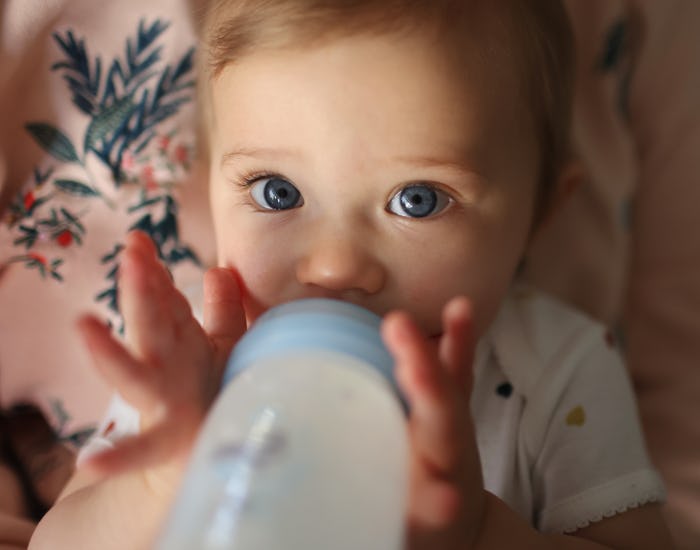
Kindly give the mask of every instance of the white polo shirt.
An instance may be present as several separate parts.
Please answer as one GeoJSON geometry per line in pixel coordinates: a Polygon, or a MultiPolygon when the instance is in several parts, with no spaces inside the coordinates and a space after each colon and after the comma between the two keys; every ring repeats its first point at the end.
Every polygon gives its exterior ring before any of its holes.
{"type": "Polygon", "coordinates": [[[650,502],[662,501],[665,496],[663,483],[651,465],[645,447],[632,386],[610,334],[604,327],[565,305],[527,287],[519,286],[512,291],[487,335],[480,343],[471,405],[474,417],[486,488],[501,498],[540,531],[557,533],[572,532],[589,524],[650,502]]]}

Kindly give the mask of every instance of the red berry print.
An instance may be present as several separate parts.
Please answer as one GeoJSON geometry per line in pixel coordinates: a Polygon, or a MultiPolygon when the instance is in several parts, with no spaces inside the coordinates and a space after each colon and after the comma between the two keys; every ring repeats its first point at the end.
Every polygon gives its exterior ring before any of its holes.
{"type": "Polygon", "coordinates": [[[188,160],[189,153],[187,147],[183,145],[178,145],[174,152],[174,156],[177,162],[181,164],[185,164],[188,160]]]}
{"type": "Polygon", "coordinates": [[[35,253],[29,253],[28,256],[33,260],[45,266],[47,265],[47,261],[45,257],[39,254],[35,253]]]}
{"type": "Polygon", "coordinates": [[[23,200],[24,209],[27,211],[31,210],[36,201],[36,199],[33,192],[30,191],[25,194],[23,200]]]}
{"type": "Polygon", "coordinates": [[[142,180],[144,185],[147,190],[154,190],[158,188],[158,182],[156,181],[154,168],[150,165],[142,167],[141,174],[142,180]]]}
{"type": "Polygon", "coordinates": [[[59,233],[56,238],[56,242],[62,247],[68,247],[73,241],[73,236],[70,231],[66,229],[59,233]]]}

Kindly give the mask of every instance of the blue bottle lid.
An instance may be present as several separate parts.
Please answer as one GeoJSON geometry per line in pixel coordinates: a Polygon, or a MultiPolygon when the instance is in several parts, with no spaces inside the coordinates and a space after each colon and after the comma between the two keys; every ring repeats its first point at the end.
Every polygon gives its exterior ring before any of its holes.
{"type": "Polygon", "coordinates": [[[289,302],[270,309],[257,320],[236,345],[228,361],[223,380],[224,385],[256,361],[290,351],[304,349],[313,349],[337,352],[354,357],[373,367],[389,384],[407,412],[407,405],[394,377],[394,360],[382,340],[379,329],[381,320],[377,315],[359,306],[338,300],[313,298],[289,302]]]}

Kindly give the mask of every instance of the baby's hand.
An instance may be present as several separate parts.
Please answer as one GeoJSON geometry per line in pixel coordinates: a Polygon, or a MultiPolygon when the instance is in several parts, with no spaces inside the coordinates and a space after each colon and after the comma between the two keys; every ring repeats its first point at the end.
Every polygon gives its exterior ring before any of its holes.
{"type": "Polygon", "coordinates": [[[397,379],[410,404],[409,432],[411,453],[410,464],[410,500],[408,510],[408,548],[412,550],[425,549],[468,549],[478,537],[484,509],[484,493],[481,469],[469,405],[472,383],[472,364],[475,345],[473,334],[471,307],[468,300],[460,297],[448,302],[443,311],[443,334],[438,342],[432,342],[424,336],[408,314],[394,311],[385,318],[382,329],[383,336],[395,359],[397,379]]]}
{"type": "Polygon", "coordinates": [[[148,236],[140,232],[132,232],[127,236],[125,248],[122,252],[118,279],[120,304],[125,326],[126,345],[121,344],[101,322],[90,316],[83,318],[78,324],[97,367],[108,382],[113,385],[120,395],[140,412],[141,431],[139,435],[122,440],[114,449],[89,458],[83,466],[104,474],[113,474],[128,470],[142,469],[157,489],[169,492],[174,488],[187,458],[197,431],[218,390],[224,364],[231,349],[246,327],[237,280],[229,269],[212,269],[206,273],[204,281],[204,328],[196,321],[184,296],[176,290],[168,273],[158,260],[155,247],[148,236]]]}

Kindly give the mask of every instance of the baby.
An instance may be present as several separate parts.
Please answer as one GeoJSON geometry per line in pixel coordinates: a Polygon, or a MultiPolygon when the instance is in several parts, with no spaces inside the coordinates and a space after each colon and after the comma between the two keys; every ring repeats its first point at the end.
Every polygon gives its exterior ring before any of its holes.
{"type": "Polygon", "coordinates": [[[664,490],[646,455],[628,377],[602,327],[516,281],[529,240],[575,180],[568,139],[571,104],[571,38],[565,14],[557,1],[266,0],[213,1],[205,17],[201,88],[210,164],[210,193],[220,266],[205,275],[203,323],[199,324],[157,260],[154,247],[142,233],[130,234],[120,262],[120,296],[127,343],[119,343],[98,320],[86,316],[79,325],[97,366],[121,396],[92,447],[105,449],[87,456],[62,498],[38,526],[30,548],[147,548],[153,543],[178,485],[193,439],[216,393],[226,357],[247,326],[271,306],[302,297],[330,297],[357,303],[384,317],[381,333],[396,362],[396,375],[410,403],[411,496],[407,514],[407,547],[412,549],[523,548],[667,548],[672,546],[658,508],[664,490]]]}

